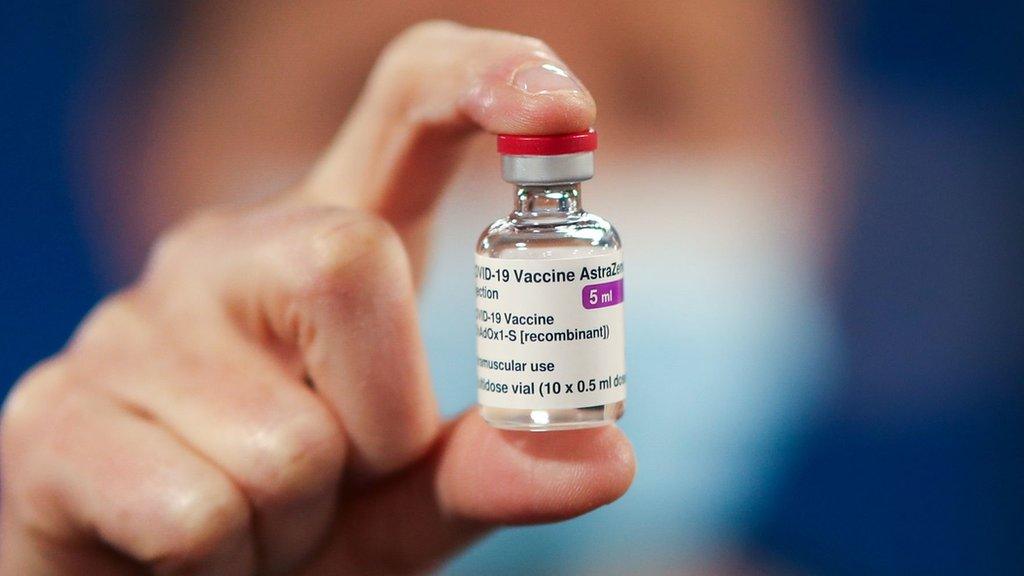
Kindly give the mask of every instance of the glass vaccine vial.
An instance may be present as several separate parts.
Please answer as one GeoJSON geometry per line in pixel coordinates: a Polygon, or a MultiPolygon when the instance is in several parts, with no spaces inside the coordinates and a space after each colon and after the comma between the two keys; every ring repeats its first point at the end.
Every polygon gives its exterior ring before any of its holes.
{"type": "Polygon", "coordinates": [[[552,136],[498,135],[503,179],[515,185],[514,210],[485,229],[477,243],[475,258],[478,400],[483,418],[498,429],[541,431],[587,428],[613,423],[623,415],[626,389],[623,304],[623,264],[620,237],[607,220],[582,210],[581,183],[593,177],[597,133],[589,132],[552,136]]]}

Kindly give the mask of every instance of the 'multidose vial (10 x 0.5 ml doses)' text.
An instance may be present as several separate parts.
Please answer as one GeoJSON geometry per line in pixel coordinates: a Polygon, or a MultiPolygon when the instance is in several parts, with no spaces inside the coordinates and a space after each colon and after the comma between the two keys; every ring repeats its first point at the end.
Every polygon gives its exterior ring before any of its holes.
{"type": "Polygon", "coordinates": [[[623,415],[626,390],[623,303],[623,265],[621,243],[616,230],[605,220],[582,209],[581,182],[592,178],[597,134],[590,132],[553,136],[498,135],[498,150],[502,156],[503,179],[515,185],[515,205],[512,213],[489,226],[481,236],[475,251],[478,399],[484,419],[497,428],[543,431],[594,427],[614,422],[623,415]]]}

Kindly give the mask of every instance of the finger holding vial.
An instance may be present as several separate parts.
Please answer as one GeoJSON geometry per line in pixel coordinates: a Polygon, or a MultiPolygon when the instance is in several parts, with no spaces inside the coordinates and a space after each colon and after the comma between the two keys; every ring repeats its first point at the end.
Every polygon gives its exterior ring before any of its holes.
{"type": "Polygon", "coordinates": [[[70,345],[43,369],[24,376],[4,413],[0,573],[143,573],[147,570],[192,574],[323,573],[414,572],[434,565],[497,525],[555,521],[581,514],[618,498],[632,479],[634,464],[629,442],[615,426],[556,435],[519,434],[488,427],[475,410],[443,424],[431,389],[416,311],[416,284],[423,267],[430,214],[471,135],[482,132],[529,135],[583,132],[593,124],[595,108],[592,96],[544,43],[524,36],[435,22],[417,26],[396,39],[381,58],[359,102],[336,139],[306,179],[282,195],[258,205],[209,212],[175,229],[160,242],[144,278],[99,306],[70,345]]]}

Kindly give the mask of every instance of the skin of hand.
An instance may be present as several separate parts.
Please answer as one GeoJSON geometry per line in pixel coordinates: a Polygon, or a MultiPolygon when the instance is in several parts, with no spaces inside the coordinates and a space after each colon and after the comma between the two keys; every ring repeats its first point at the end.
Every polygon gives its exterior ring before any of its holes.
{"type": "Polygon", "coordinates": [[[0,513],[0,571],[3,575],[72,574],[402,574],[426,571],[496,526],[556,521],[576,516],[619,498],[631,482],[635,467],[631,445],[616,427],[545,434],[503,432],[487,426],[474,410],[442,423],[431,388],[416,316],[416,279],[422,269],[431,210],[467,141],[478,132],[545,134],[586,130],[596,115],[593,99],[545,44],[535,39],[434,21],[413,27],[394,40],[381,56],[360,100],[329,150],[300,185],[259,204],[200,213],[160,239],[145,272],[134,285],[104,301],[86,318],[64,351],[25,374],[5,403],[1,433],[2,509],[0,513]]]}

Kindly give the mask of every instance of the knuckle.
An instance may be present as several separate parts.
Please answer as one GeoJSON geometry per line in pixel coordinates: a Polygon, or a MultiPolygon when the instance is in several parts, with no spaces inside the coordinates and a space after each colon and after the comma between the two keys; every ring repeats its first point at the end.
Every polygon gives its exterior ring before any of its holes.
{"type": "Polygon", "coordinates": [[[190,220],[173,228],[156,239],[150,253],[147,269],[162,269],[170,262],[177,261],[182,255],[187,253],[193,241],[197,226],[190,220]]]}
{"type": "MultiPolygon", "coordinates": [[[[24,439],[34,437],[36,428],[42,424],[44,415],[53,407],[53,401],[58,395],[63,382],[63,363],[58,359],[50,359],[39,364],[31,369],[15,384],[4,403],[0,425],[0,438],[5,448],[12,443],[21,443],[24,439]]],[[[5,449],[4,454],[8,454],[13,451],[5,449]]]]}
{"type": "Polygon", "coordinates": [[[144,313],[139,308],[136,289],[130,288],[105,299],[88,314],[69,341],[68,353],[73,356],[87,344],[103,343],[115,345],[124,350],[124,335],[129,332],[136,334],[143,334],[142,328],[146,322],[144,313]]]}
{"type": "Polygon", "coordinates": [[[235,545],[246,536],[250,522],[250,513],[247,503],[225,478],[202,486],[192,485],[165,495],[161,498],[149,531],[151,538],[142,543],[138,555],[143,562],[166,569],[174,569],[202,565],[206,560],[235,545]]]}
{"type": "Polygon", "coordinates": [[[264,506],[299,501],[320,495],[328,490],[333,490],[339,479],[345,456],[345,446],[340,428],[325,409],[298,411],[281,419],[271,428],[258,436],[259,440],[252,447],[255,454],[247,459],[251,467],[246,474],[245,482],[247,491],[255,504],[264,506]]]}
{"type": "Polygon", "coordinates": [[[144,279],[160,275],[168,271],[176,271],[185,263],[193,260],[203,247],[211,243],[210,239],[216,231],[222,229],[230,218],[225,210],[207,210],[192,215],[158,237],[154,243],[149,255],[143,276],[144,279]]]}
{"type": "Polygon", "coordinates": [[[405,260],[405,253],[398,235],[384,219],[367,214],[343,214],[318,224],[309,237],[304,238],[302,242],[308,254],[305,271],[299,278],[299,296],[317,299],[325,295],[335,295],[349,286],[362,283],[370,275],[382,274],[393,262],[405,260]]]}
{"type": "Polygon", "coordinates": [[[67,444],[66,439],[74,433],[72,422],[83,413],[81,394],[69,385],[66,362],[61,356],[43,362],[34,367],[15,384],[5,401],[0,426],[0,487],[3,493],[0,497],[25,525],[40,528],[53,525],[50,505],[40,503],[51,501],[54,491],[54,477],[40,472],[48,469],[46,462],[61,454],[67,444]]]}

